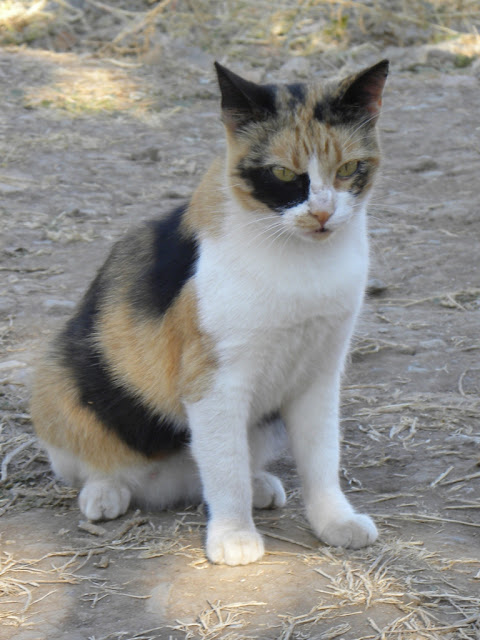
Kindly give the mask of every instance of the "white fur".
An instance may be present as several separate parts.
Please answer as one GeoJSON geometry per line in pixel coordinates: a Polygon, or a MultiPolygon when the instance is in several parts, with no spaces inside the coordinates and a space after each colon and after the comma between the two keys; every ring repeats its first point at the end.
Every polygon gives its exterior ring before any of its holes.
{"type": "MultiPolygon", "coordinates": [[[[341,490],[338,477],[339,459],[339,438],[338,415],[340,379],[354,324],[360,308],[368,269],[368,254],[364,206],[352,206],[351,196],[340,193],[335,196],[336,206],[328,226],[333,232],[326,236],[308,237],[296,222],[308,213],[308,203],[292,208],[278,220],[275,236],[264,241],[272,223],[260,218],[257,225],[249,222],[253,214],[231,201],[222,236],[202,239],[199,264],[195,277],[202,327],[215,341],[219,366],[213,388],[201,401],[186,406],[192,434],[192,451],[199,467],[210,515],[207,537],[207,554],[211,561],[239,564],[255,561],[263,554],[263,546],[252,521],[252,472],[248,448],[248,430],[265,414],[281,408],[303,484],[307,515],[317,536],[329,544],[356,547],[371,543],[377,536],[375,525],[367,516],[356,514],[341,490]]],[[[316,182],[321,199],[334,200],[324,193],[319,176],[316,182]]],[[[272,489],[273,500],[284,501],[278,489],[272,489]]]]}

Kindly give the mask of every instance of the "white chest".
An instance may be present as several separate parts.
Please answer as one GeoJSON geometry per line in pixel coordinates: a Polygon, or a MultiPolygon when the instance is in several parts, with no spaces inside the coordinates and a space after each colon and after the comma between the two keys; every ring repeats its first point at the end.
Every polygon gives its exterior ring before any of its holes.
{"type": "Polygon", "coordinates": [[[308,245],[278,254],[242,251],[227,240],[206,241],[201,248],[200,258],[195,278],[201,327],[211,336],[215,344],[222,376],[233,384],[243,385],[251,395],[256,415],[279,408],[288,391],[302,385],[319,367],[332,365],[335,360],[343,360],[356,316],[360,307],[367,273],[368,261],[366,242],[339,242],[317,247],[308,245]]]}

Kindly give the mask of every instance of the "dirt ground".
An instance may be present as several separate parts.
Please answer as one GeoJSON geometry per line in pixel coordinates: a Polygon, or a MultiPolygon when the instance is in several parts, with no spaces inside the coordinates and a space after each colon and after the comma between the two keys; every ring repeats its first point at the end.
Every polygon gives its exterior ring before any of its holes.
{"type": "MultiPolygon", "coordinates": [[[[34,46],[10,45],[0,49],[0,474],[0,639],[24,640],[324,639],[365,640],[480,639],[480,337],[479,191],[480,145],[480,43],[475,35],[435,43],[419,41],[418,24],[403,29],[404,39],[369,37],[368,26],[349,43],[332,41],[323,51],[299,50],[298,15],[293,38],[268,41],[260,34],[231,38],[223,21],[209,28],[210,47],[191,30],[190,36],[170,34],[167,19],[136,55],[97,46],[127,28],[116,15],[97,7],[94,35],[86,45],[80,30],[55,31],[34,46]],[[202,552],[205,518],[202,508],[163,513],[130,512],[116,521],[94,525],[82,521],[74,491],[56,482],[33,435],[28,406],[30,374],[38,350],[69,314],[112,244],[132,223],[158,216],[188,197],[213,156],[224,149],[212,63],[214,57],[254,80],[302,80],[306,75],[320,78],[373,63],[386,55],[393,61],[380,124],[385,158],[370,209],[372,256],[371,285],[343,384],[343,483],[353,503],[373,516],[380,529],[379,541],[364,551],[325,548],[311,534],[304,517],[298,481],[289,453],[276,466],[289,492],[285,509],[255,513],[256,523],[265,535],[267,552],[262,562],[237,568],[209,565],[202,552]]],[[[327,14],[332,30],[343,23],[327,14]]],[[[302,27],[306,44],[314,30],[302,27]]]]}

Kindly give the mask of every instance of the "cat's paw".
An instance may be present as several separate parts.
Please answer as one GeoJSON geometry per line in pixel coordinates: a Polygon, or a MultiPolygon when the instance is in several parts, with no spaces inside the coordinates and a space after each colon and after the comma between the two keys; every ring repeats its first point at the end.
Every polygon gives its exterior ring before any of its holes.
{"type": "Polygon", "coordinates": [[[317,528],[316,533],[320,540],[328,545],[356,549],[370,545],[377,539],[378,535],[377,529],[372,519],[368,516],[364,514],[351,513],[348,516],[325,523],[321,528],[317,528]]]}
{"type": "Polygon", "coordinates": [[[109,520],[114,519],[126,512],[130,503],[131,495],[129,490],[126,486],[105,480],[97,480],[88,482],[81,491],[79,497],[79,507],[83,514],[90,520],[109,520]]]}
{"type": "Polygon", "coordinates": [[[249,564],[256,561],[262,557],[264,553],[264,546],[262,538],[255,529],[227,529],[210,527],[207,537],[206,553],[208,558],[212,563],[219,564],[225,564],[233,566],[249,564]]]}
{"type": "Polygon", "coordinates": [[[253,506],[258,509],[272,509],[282,507],[286,504],[286,495],[282,484],[279,478],[267,472],[259,472],[253,479],[253,506]]]}

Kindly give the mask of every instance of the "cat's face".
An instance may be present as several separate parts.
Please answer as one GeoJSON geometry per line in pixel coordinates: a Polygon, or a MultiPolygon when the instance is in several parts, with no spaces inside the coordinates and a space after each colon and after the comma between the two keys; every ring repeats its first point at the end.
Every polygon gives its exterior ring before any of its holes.
{"type": "Polygon", "coordinates": [[[283,232],[316,242],[326,238],[356,215],[363,206],[379,162],[379,151],[375,126],[379,113],[382,92],[389,64],[384,61],[367,70],[333,85],[257,85],[242,79],[217,64],[217,69],[222,95],[223,118],[227,129],[230,187],[237,201],[269,229],[281,236],[283,232]]]}

